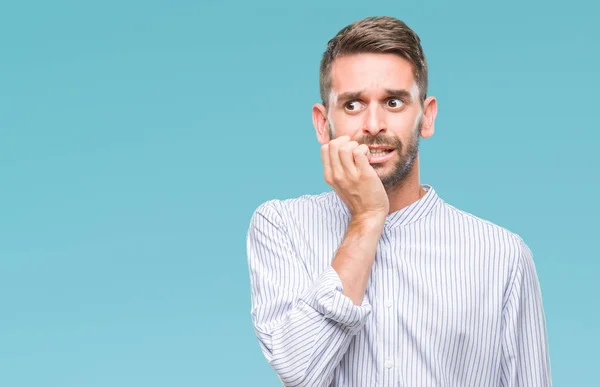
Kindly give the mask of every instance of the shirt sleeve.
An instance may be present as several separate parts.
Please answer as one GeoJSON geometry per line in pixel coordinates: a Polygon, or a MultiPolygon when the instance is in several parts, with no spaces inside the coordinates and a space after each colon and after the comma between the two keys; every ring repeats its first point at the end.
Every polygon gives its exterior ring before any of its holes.
{"type": "Polygon", "coordinates": [[[504,302],[502,328],[501,387],[533,386],[544,387],[552,385],[550,363],[545,316],[542,301],[541,290],[531,251],[519,236],[519,252],[504,302]]]}
{"type": "Polygon", "coordinates": [[[262,352],[285,386],[326,386],[330,384],[334,373],[355,334],[363,327],[372,309],[365,297],[361,305],[354,305],[351,299],[344,295],[341,281],[335,270],[330,265],[315,278],[308,272],[303,261],[294,251],[293,242],[288,234],[282,217],[276,209],[276,201],[270,201],[259,206],[252,216],[247,237],[247,249],[251,288],[251,312],[252,320],[262,352]]]}

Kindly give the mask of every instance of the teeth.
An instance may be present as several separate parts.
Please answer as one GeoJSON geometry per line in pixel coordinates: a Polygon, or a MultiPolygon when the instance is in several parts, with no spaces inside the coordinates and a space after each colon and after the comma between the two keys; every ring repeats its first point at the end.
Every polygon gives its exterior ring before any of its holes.
{"type": "Polygon", "coordinates": [[[371,149],[370,152],[371,155],[374,156],[378,157],[380,156],[384,156],[390,152],[388,149],[388,151],[380,150],[375,150],[371,149]]]}

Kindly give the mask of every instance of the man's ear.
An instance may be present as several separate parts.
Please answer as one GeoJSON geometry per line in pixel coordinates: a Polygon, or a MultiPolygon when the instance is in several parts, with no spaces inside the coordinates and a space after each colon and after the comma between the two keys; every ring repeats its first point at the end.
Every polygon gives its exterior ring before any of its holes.
{"type": "Polygon", "coordinates": [[[331,140],[329,134],[329,129],[327,121],[327,111],[324,105],[320,104],[315,104],[312,109],[312,118],[314,127],[316,131],[318,142],[323,145],[326,144],[331,140]]]}
{"type": "Polygon", "coordinates": [[[436,98],[432,96],[426,98],[423,105],[423,119],[421,131],[421,137],[426,138],[431,137],[434,133],[434,126],[435,120],[437,113],[438,107],[436,98]]]}

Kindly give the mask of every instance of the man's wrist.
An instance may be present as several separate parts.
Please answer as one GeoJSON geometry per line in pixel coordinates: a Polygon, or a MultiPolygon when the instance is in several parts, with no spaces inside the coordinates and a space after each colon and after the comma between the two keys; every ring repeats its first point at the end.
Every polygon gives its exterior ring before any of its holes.
{"type": "Polygon", "coordinates": [[[386,214],[382,212],[371,212],[369,213],[365,213],[357,214],[352,216],[351,222],[360,228],[366,230],[378,230],[382,228],[385,223],[386,218],[386,214]]]}

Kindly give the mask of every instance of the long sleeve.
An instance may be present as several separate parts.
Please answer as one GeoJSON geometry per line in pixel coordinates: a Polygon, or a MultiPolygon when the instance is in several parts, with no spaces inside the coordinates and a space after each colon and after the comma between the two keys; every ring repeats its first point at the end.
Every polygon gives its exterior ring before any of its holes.
{"type": "Polygon", "coordinates": [[[335,371],[355,334],[364,326],[367,316],[372,312],[366,298],[361,305],[354,305],[350,298],[343,295],[342,283],[335,270],[329,265],[317,278],[312,278],[303,261],[294,251],[294,244],[286,230],[285,223],[277,209],[278,201],[269,201],[258,207],[251,218],[247,239],[247,250],[250,275],[252,304],[251,311],[252,320],[262,352],[285,386],[327,386],[331,381],[335,371]]]}
{"type": "Polygon", "coordinates": [[[530,386],[542,387],[551,386],[551,371],[545,319],[540,286],[531,251],[519,236],[519,252],[504,302],[502,329],[502,364],[501,385],[505,387],[530,386]]]}

